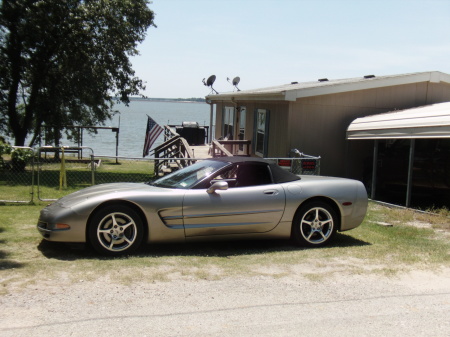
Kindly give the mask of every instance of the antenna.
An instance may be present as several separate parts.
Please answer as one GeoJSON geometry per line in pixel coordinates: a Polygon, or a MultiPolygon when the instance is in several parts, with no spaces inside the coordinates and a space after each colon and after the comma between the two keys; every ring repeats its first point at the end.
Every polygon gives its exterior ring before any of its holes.
{"type": "Polygon", "coordinates": [[[236,91],[240,91],[240,89],[236,86],[238,85],[240,81],[240,77],[236,76],[237,77],[233,78],[232,82],[230,82],[230,80],[227,76],[227,80],[228,82],[232,83],[232,85],[238,90],[236,91]]]}
{"type": "Polygon", "coordinates": [[[213,88],[213,85],[216,79],[216,77],[215,75],[211,75],[206,81],[205,83],[205,77],[202,81],[205,86],[211,87],[212,90],[211,93],[214,92],[217,94],[219,93],[213,88]]]}

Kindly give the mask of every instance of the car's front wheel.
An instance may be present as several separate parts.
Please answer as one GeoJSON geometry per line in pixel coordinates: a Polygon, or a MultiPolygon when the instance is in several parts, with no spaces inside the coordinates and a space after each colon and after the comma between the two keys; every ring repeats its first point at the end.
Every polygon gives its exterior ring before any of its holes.
{"type": "Polygon", "coordinates": [[[298,244],[304,246],[316,247],[325,245],[331,240],[337,231],[338,223],[338,216],[333,208],[327,203],[320,201],[313,201],[302,205],[295,215],[293,222],[293,230],[292,228],[293,240],[298,244]]]}
{"type": "Polygon", "coordinates": [[[135,251],[141,244],[143,237],[143,224],[139,215],[131,208],[125,205],[111,205],[99,210],[93,217],[88,228],[88,235],[90,243],[94,249],[104,255],[115,256],[131,253],[135,251]]]}

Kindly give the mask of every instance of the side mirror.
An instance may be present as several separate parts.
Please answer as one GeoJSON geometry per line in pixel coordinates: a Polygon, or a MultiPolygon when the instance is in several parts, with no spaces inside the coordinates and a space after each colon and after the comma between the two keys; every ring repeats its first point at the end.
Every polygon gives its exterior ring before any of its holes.
{"type": "Polygon", "coordinates": [[[215,193],[217,189],[218,190],[227,190],[229,186],[227,182],[222,181],[220,182],[215,182],[207,189],[207,193],[210,194],[215,193]]]}

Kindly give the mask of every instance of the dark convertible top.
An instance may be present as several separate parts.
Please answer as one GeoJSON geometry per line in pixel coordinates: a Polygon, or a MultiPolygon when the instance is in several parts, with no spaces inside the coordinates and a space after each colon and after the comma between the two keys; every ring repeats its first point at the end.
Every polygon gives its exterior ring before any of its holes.
{"type": "Polygon", "coordinates": [[[232,157],[218,157],[210,159],[209,160],[221,161],[236,164],[257,164],[259,163],[268,165],[271,171],[274,184],[275,183],[282,183],[289,182],[302,179],[300,177],[282,168],[272,161],[266,159],[255,157],[244,157],[234,156],[232,157]]]}

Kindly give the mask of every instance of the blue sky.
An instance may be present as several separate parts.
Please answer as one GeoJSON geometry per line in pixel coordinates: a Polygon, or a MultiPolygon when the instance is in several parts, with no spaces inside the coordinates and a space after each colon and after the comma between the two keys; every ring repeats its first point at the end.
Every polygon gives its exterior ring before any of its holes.
{"type": "Polygon", "coordinates": [[[145,40],[138,48],[141,55],[132,59],[136,75],[145,81],[147,88],[144,94],[150,97],[184,98],[207,96],[211,90],[202,84],[202,79],[214,74],[217,78],[214,87],[218,92],[234,91],[227,78],[241,77],[240,90],[272,86],[293,82],[315,81],[320,78],[332,79],[358,77],[370,74],[387,75],[426,71],[439,71],[450,73],[450,0],[216,0],[154,0],[150,7],[156,14],[155,23],[158,27],[149,29],[145,40]]]}

